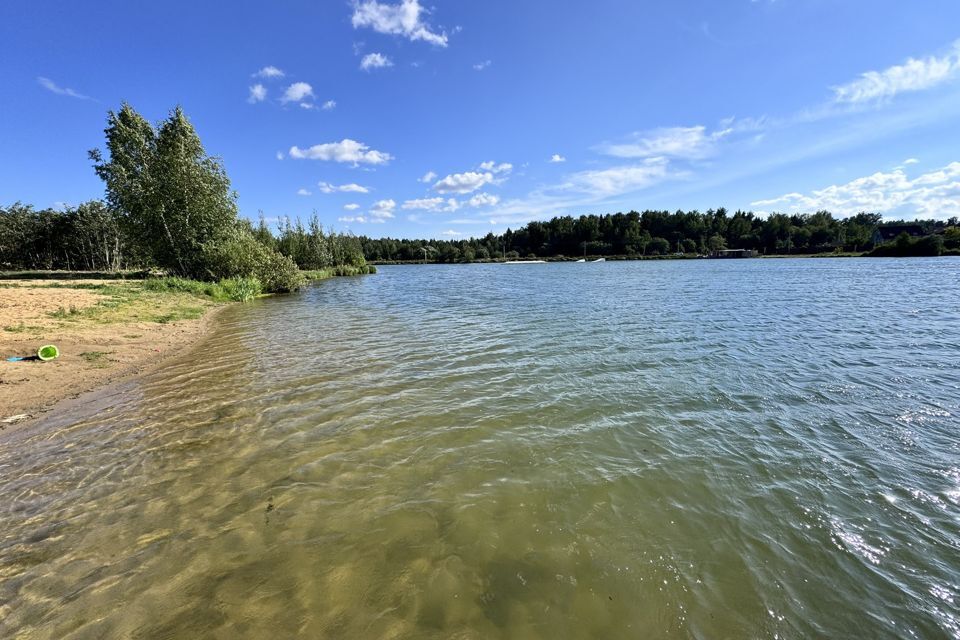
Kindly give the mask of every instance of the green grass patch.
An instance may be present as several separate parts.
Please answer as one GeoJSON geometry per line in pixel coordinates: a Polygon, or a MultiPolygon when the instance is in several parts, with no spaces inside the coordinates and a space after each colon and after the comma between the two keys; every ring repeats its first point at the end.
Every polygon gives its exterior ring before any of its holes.
{"type": "Polygon", "coordinates": [[[110,359],[106,357],[114,353],[115,352],[90,351],[92,352],[84,352],[79,354],[87,363],[96,368],[103,368],[109,366],[110,359]]]}
{"type": "Polygon", "coordinates": [[[176,277],[163,277],[161,278],[150,278],[143,281],[142,285],[144,290],[155,292],[178,292],[187,293],[220,302],[231,301],[246,302],[254,299],[262,294],[262,286],[259,280],[255,278],[233,278],[223,279],[218,282],[203,282],[176,277]]]}
{"type": "Polygon", "coordinates": [[[171,311],[154,316],[151,321],[156,322],[161,324],[165,324],[182,320],[192,320],[199,319],[204,314],[204,307],[180,307],[171,311]]]}
{"type": "Polygon", "coordinates": [[[68,309],[60,305],[57,310],[50,312],[50,316],[57,319],[66,319],[74,317],[83,313],[74,305],[70,305],[68,309]]]}

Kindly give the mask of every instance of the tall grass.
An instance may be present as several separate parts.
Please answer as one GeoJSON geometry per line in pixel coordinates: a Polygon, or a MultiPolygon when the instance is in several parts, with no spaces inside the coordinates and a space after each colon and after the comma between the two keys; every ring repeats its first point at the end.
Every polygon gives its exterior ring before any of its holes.
{"type": "Polygon", "coordinates": [[[143,288],[148,291],[159,292],[183,292],[210,298],[215,301],[230,301],[247,302],[262,294],[263,289],[259,280],[255,278],[244,278],[240,277],[226,278],[214,283],[203,282],[171,276],[170,277],[150,278],[143,281],[143,288]]]}
{"type": "Polygon", "coordinates": [[[370,264],[360,266],[348,265],[343,265],[314,270],[305,270],[302,272],[306,279],[312,281],[325,279],[335,277],[375,274],[377,271],[375,266],[370,264]]]}

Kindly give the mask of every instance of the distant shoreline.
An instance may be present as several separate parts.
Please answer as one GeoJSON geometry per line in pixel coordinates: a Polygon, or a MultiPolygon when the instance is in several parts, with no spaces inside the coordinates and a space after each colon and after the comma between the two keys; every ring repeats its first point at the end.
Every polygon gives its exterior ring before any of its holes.
{"type": "MultiPolygon", "coordinates": [[[[672,255],[656,256],[593,256],[589,255],[585,258],[588,263],[598,258],[603,258],[608,262],[677,261],[698,261],[702,260],[719,261],[767,259],[813,259],[836,258],[868,258],[872,260],[877,259],[865,252],[859,253],[784,254],[759,255],[751,258],[715,258],[708,256],[685,255],[681,256],[672,255]]],[[[575,263],[582,259],[578,257],[533,257],[522,258],[474,260],[469,262],[445,262],[416,260],[402,261],[367,261],[375,266],[439,264],[503,264],[509,260],[537,259],[550,263],[575,263]]],[[[893,258],[916,257],[960,257],[958,253],[945,253],[940,256],[888,256],[893,258]]]]}

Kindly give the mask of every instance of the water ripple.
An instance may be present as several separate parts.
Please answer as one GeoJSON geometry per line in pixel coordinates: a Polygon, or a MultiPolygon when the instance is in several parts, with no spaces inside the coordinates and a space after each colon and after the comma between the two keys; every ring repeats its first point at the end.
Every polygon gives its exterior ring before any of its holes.
{"type": "Polygon", "coordinates": [[[959,263],[931,260],[718,261],[593,265],[389,267],[374,277],[326,281],[301,294],[230,309],[206,345],[154,375],[113,388],[0,442],[0,468],[7,495],[0,507],[0,636],[41,638],[214,637],[514,638],[579,637],[842,637],[960,637],[960,437],[960,353],[956,339],[959,263]]]}

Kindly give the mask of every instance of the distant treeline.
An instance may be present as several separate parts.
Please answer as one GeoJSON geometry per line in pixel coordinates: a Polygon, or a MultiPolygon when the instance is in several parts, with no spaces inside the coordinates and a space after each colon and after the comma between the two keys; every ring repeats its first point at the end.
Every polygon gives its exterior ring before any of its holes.
{"type": "Polygon", "coordinates": [[[732,215],[721,208],[702,213],[697,211],[683,212],[651,211],[610,214],[556,217],[544,222],[534,221],[519,229],[462,240],[422,240],[361,238],[365,258],[370,261],[392,261],[469,262],[521,257],[568,258],[609,256],[650,257],[676,255],[704,255],[722,249],[752,249],[761,254],[780,255],[876,251],[884,255],[940,255],[943,251],[960,249],[960,228],[955,217],[946,222],[934,220],[883,224],[880,214],[862,213],[839,220],[826,210],[810,214],[757,216],[750,212],[737,211],[732,215]],[[901,228],[908,229],[894,243],[887,242],[885,236],[901,228]]]}
{"type": "Polygon", "coordinates": [[[55,269],[88,270],[157,269],[171,275],[207,281],[236,278],[256,279],[265,292],[295,291],[305,280],[302,270],[322,270],[338,273],[367,272],[361,244],[355,236],[324,232],[314,216],[308,227],[284,220],[275,236],[262,220],[257,228],[238,215],[236,196],[218,159],[207,155],[192,125],[178,106],[156,128],[125,103],[118,112],[109,112],[106,135],[106,157],[99,149],[89,152],[96,172],[106,185],[106,198],[63,209],[38,209],[19,203],[0,207],[0,269],[19,270],[55,269]]]}

